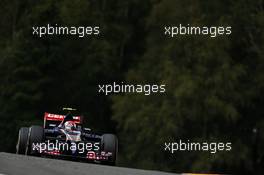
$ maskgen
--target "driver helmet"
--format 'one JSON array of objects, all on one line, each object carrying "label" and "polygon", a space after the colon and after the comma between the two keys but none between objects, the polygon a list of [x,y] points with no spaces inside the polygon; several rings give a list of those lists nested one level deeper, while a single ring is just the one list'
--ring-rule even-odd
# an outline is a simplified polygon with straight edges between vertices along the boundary
[{"label": "driver helmet", "polygon": [[76,124],[72,121],[68,121],[66,122],[65,122],[64,126],[66,131],[70,131],[75,130],[76,126]]}]

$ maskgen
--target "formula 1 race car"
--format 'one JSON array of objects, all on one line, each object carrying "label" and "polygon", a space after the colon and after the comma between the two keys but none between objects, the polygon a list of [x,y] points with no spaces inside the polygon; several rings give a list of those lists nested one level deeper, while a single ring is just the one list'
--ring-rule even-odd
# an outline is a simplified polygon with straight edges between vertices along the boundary
[{"label": "formula 1 race car", "polygon": [[[53,157],[64,158],[74,160],[78,160],[90,162],[97,162],[109,165],[115,165],[117,157],[118,149],[118,141],[116,136],[112,134],[98,134],[93,132],[88,128],[83,128],[82,123],[82,116],[73,116],[70,111],[67,115],[62,115],[47,113],[44,114],[44,123],[43,127],[34,125],[30,127],[24,127],[20,128],[16,148],[16,153],[19,154],[47,157]],[[67,110],[72,110],[71,108],[67,108]]]}]

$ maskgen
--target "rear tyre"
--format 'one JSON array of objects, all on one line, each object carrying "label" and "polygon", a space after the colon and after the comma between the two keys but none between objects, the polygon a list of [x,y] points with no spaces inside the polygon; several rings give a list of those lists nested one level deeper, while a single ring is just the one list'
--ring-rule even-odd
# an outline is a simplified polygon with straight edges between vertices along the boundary
[{"label": "rear tyre", "polygon": [[40,156],[39,148],[40,144],[44,141],[44,131],[43,127],[39,126],[34,126],[36,125],[32,126],[31,126],[29,130],[28,143],[28,145],[26,153],[27,154],[29,155]]},{"label": "rear tyre", "polygon": [[113,167],[116,163],[118,150],[118,140],[116,136],[112,134],[106,134],[102,135],[101,145],[102,147],[102,151],[109,152],[113,153],[111,158],[108,162],[104,163],[108,165],[113,165]]},{"label": "rear tyre", "polygon": [[29,132],[29,128],[27,127],[24,127],[20,128],[19,132],[18,139],[16,147],[16,154],[25,154],[26,152],[28,137]]}]

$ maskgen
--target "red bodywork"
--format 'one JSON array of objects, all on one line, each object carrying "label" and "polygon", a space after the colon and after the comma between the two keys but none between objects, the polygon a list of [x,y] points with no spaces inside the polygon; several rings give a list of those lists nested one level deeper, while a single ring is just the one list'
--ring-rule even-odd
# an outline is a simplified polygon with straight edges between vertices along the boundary
[{"label": "red bodywork", "polygon": [[[45,112],[44,117],[44,128],[46,128],[46,121],[55,121],[62,122],[64,120],[65,116],[65,115],[54,114]],[[82,124],[81,116],[74,116],[73,118],[74,120],[72,121],[76,123],[74,124]]]}]

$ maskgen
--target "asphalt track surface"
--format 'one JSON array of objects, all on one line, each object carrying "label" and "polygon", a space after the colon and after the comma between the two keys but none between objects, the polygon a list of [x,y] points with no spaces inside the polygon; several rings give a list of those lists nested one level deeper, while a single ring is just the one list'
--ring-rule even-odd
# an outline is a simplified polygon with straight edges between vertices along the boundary
[{"label": "asphalt track surface", "polygon": [[142,170],[136,169],[119,167],[99,165],[97,164],[84,163],[53,159],[33,157],[0,152],[0,175],[61,175],[59,174],[68,175],[176,175],[176,174],[157,171]]}]

